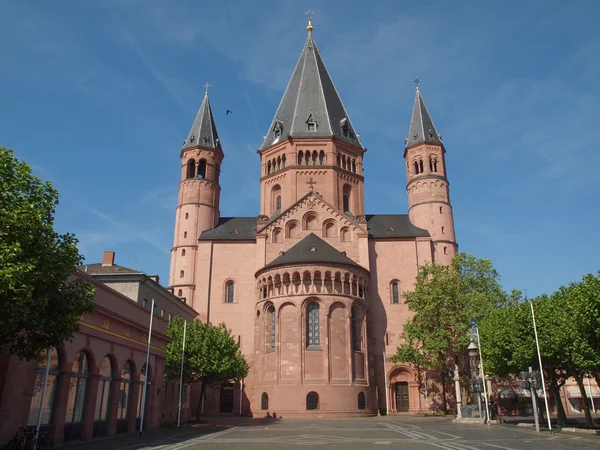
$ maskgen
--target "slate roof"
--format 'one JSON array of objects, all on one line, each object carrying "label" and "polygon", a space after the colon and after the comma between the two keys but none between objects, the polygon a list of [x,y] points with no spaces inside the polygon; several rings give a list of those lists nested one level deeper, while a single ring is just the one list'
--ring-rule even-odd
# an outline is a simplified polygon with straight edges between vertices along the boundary
[{"label": "slate roof", "polygon": [[266,267],[271,267],[290,264],[303,263],[329,263],[351,265],[360,267],[358,264],[341,252],[320,238],[315,233],[311,233],[288,250],[265,266]]},{"label": "slate roof", "polygon": [[90,275],[116,274],[143,274],[139,270],[135,270],[114,264],[109,266],[103,266],[102,263],[95,263],[93,264],[86,264],[81,267],[83,271]]},{"label": "slate roof", "polygon": [[370,238],[401,238],[430,237],[429,231],[416,227],[411,223],[407,214],[379,214],[377,215],[366,215],[368,232]]},{"label": "slate roof", "polygon": [[408,148],[420,144],[427,143],[443,145],[440,136],[436,130],[430,115],[426,107],[418,87],[417,87],[410,126],[406,143],[406,148]]},{"label": "slate roof", "polygon": [[221,150],[221,144],[218,135],[208,95],[208,92],[206,92],[202,102],[187,138],[184,143],[183,148],[184,149],[190,148],[198,146],[206,148],[212,148]]},{"label": "slate roof", "polygon": [[[311,28],[306,42],[283,97],[261,147],[261,150],[271,146],[289,137],[330,137],[334,136],[357,146],[363,148],[345,109],[313,38]],[[308,124],[311,120],[315,122],[314,131],[308,131]]]},{"label": "slate roof", "polygon": [[216,227],[201,233],[199,240],[256,240],[257,218],[255,215],[254,217],[221,217]]}]

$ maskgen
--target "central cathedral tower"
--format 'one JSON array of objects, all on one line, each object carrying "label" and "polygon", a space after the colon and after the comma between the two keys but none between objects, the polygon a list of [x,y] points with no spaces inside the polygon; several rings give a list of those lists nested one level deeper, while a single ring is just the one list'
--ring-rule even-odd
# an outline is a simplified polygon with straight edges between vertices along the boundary
[{"label": "central cathedral tower", "polygon": [[273,218],[313,189],[328,203],[350,216],[364,215],[363,174],[363,156],[366,150],[362,145],[322,59],[313,37],[313,25],[309,22],[307,40],[271,125],[258,152],[261,157],[261,215]]}]

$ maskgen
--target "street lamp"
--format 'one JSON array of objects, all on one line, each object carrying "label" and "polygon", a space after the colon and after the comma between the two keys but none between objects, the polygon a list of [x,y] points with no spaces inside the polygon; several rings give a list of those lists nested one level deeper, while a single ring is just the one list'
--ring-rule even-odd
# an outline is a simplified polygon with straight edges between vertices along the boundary
[{"label": "street lamp", "polygon": [[531,394],[533,411],[536,430],[538,432],[540,431],[538,415],[537,404],[536,390],[542,386],[541,379],[541,375],[539,371],[533,371],[530,366],[528,371],[522,371],[519,373],[520,383],[520,387],[523,389],[529,389]]}]

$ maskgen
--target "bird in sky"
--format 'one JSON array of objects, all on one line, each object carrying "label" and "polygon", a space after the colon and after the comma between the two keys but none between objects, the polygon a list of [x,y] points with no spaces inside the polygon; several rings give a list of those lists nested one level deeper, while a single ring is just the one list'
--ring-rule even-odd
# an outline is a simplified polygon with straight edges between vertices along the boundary
[{"label": "bird in sky", "polygon": [[232,113],[232,110],[228,109],[227,108],[226,115],[230,115],[228,114]]}]

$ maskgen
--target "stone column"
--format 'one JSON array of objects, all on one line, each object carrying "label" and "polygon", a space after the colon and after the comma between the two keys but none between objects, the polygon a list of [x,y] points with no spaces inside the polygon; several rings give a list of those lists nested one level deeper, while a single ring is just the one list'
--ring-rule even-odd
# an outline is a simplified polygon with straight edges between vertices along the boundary
[{"label": "stone column", "polygon": [[68,371],[69,372],[62,372],[59,376],[57,382],[57,390],[53,407],[51,436],[50,437],[54,446],[58,446],[62,444],[64,439],[64,431],[67,405],[72,372]]},{"label": "stone column", "polygon": [[85,403],[83,407],[83,427],[82,438],[84,441],[93,439],[93,428],[98,387],[99,383],[99,374],[89,374],[87,382],[85,397]]},{"label": "stone column", "polygon": [[459,368],[457,364],[455,364],[454,373],[454,378],[456,397],[457,419],[461,419],[462,418],[462,414],[461,407],[462,403],[461,394],[459,372]]}]

